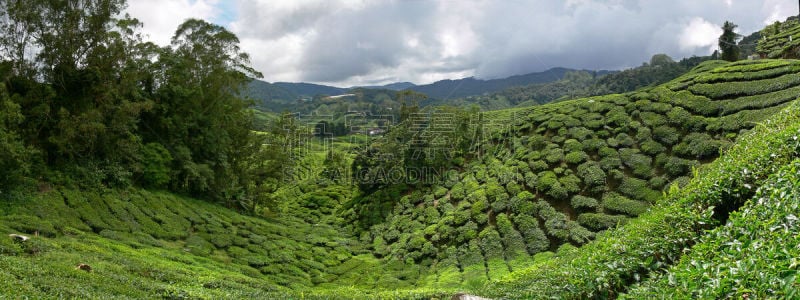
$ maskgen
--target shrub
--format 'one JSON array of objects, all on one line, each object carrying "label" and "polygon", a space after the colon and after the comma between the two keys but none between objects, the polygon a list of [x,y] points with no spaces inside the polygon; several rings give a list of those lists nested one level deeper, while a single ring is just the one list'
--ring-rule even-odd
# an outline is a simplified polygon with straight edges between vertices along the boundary
[{"label": "shrub", "polygon": [[639,150],[629,149],[626,148],[619,151],[622,162],[627,166],[631,168],[634,175],[641,177],[649,178],[652,174],[652,170],[651,166],[652,162],[652,158],[648,156],[637,153]]},{"label": "shrub", "polygon": [[718,99],[731,98],[739,96],[748,96],[768,93],[786,89],[795,86],[800,85],[800,78],[794,74],[788,74],[775,78],[737,82],[728,82],[712,84],[696,84],[689,87],[689,90],[693,93],[706,96],[713,99]]},{"label": "shrub", "polygon": [[[559,182],[564,188],[568,193],[576,193],[580,191],[581,180],[576,176],[573,174],[568,174],[570,175],[563,176],[559,178]],[[566,200],[565,198],[557,198],[559,199]]]},{"label": "shrub", "polygon": [[570,152],[580,151],[581,150],[583,146],[582,145],[578,140],[574,139],[570,139],[565,141],[563,145],[563,149]]},{"label": "shrub", "polygon": [[613,107],[606,115],[606,125],[615,128],[627,128],[627,127],[631,121],[630,117],[627,114],[624,108],[620,107]]},{"label": "shrub", "polygon": [[487,226],[484,230],[480,232],[479,237],[479,245],[484,254],[486,258],[503,258],[503,247],[500,236],[493,226]]},{"label": "shrub", "polygon": [[666,124],[667,123],[667,119],[661,113],[647,112],[643,112],[639,115],[645,125],[649,127],[654,127]]},{"label": "shrub", "polygon": [[564,158],[564,155],[563,150],[554,145],[555,146],[550,146],[543,152],[544,160],[550,165],[554,165],[561,162]]},{"label": "shrub", "polygon": [[653,129],[653,139],[668,146],[676,144],[680,139],[680,135],[677,130],[669,126],[663,125],[664,126],[659,126]]},{"label": "shrub", "polygon": [[580,141],[588,139],[593,135],[593,131],[588,129],[584,127],[573,127],[568,130],[569,134],[569,136],[573,139]]},{"label": "shrub", "polygon": [[644,212],[648,210],[649,205],[644,202],[632,200],[625,197],[621,195],[614,193],[609,193],[603,196],[602,205],[603,209],[612,212],[621,213],[626,214],[632,216],[637,216]]},{"label": "shrub", "polygon": [[664,188],[664,187],[668,182],[667,178],[663,176],[652,177],[648,182],[648,186],[653,189],[656,190],[660,190]]},{"label": "shrub", "polygon": [[606,175],[602,168],[596,164],[592,163],[587,163],[579,167],[578,174],[583,180],[583,183],[587,186],[591,188],[598,187],[605,187],[606,183]]},{"label": "shrub", "polygon": [[583,121],[583,126],[584,126],[589,129],[595,130],[603,127],[604,125],[603,117],[601,114],[595,113],[588,113],[581,116],[581,120]]},{"label": "shrub", "polygon": [[[189,252],[196,255],[203,256],[209,256],[214,249],[214,247],[212,244],[205,240],[201,237],[197,235],[190,235],[185,241],[185,245]],[[252,265],[250,266],[256,267],[260,267],[260,265]]]},{"label": "shrub", "polygon": [[626,133],[622,132],[624,133],[619,133],[616,137],[617,142],[620,147],[630,147],[634,145],[635,144],[635,140]]},{"label": "shrub", "polygon": [[538,174],[537,189],[541,192],[545,192],[550,190],[552,186],[558,183],[558,178],[553,171],[545,171]]},{"label": "shrub", "polygon": [[[49,237],[55,237],[58,232],[50,221],[43,220],[35,216],[27,215],[9,215],[0,217],[0,219],[11,228],[21,233],[32,235],[38,232],[41,235]],[[0,236],[0,238],[9,238],[6,236]]]},{"label": "shrub", "polygon": [[583,213],[578,216],[577,222],[583,226],[592,230],[597,231],[603,230],[615,227],[619,224],[621,225],[627,222],[628,218],[622,215],[610,215],[598,213]]},{"label": "shrub", "polygon": [[642,152],[648,155],[653,156],[654,156],[663,152],[666,151],[666,147],[655,141],[650,139],[646,140],[640,144],[640,148]]},{"label": "shrub", "polygon": [[466,195],[466,192],[462,183],[460,182],[459,182],[454,185],[450,191],[450,195],[451,199],[456,201],[464,199]]},{"label": "shrub", "polygon": [[559,182],[554,183],[556,184],[551,185],[546,194],[555,200],[566,200],[569,195],[569,191]]},{"label": "shrub", "polygon": [[625,177],[622,182],[618,188],[618,191],[623,194],[634,199],[648,202],[653,203],[659,199],[662,194],[649,188],[647,181],[641,179],[629,177]]},{"label": "shrub", "polygon": [[533,217],[529,215],[515,215],[513,220],[519,230],[520,233],[523,237],[528,250],[528,253],[532,255],[541,252],[545,251],[550,247],[550,243],[544,232],[540,229],[538,221]]},{"label": "shrub", "polygon": [[[510,195],[515,195],[522,191],[524,189],[523,185],[519,184],[518,181],[525,180],[527,180],[525,176],[521,176],[521,178],[517,181],[508,183],[506,186],[506,190],[509,196]],[[533,174],[531,173],[527,173],[531,175]]]},{"label": "shrub", "polygon": [[527,140],[527,144],[531,150],[542,150],[547,145],[547,141],[545,137],[541,135],[537,134],[533,134],[528,136]]},{"label": "shrub", "polygon": [[679,155],[686,157],[691,157],[699,159],[704,159],[714,157],[718,155],[720,150],[723,146],[722,142],[715,140],[709,135],[705,133],[694,132],[687,135],[680,144],[676,145],[673,149]]},{"label": "shrub", "polygon": [[460,227],[457,227],[456,230],[457,237],[456,238],[456,242],[461,243],[467,242],[472,240],[476,238],[478,233],[478,227],[476,223],[470,221]]},{"label": "shrub", "polygon": [[677,157],[668,157],[664,166],[664,170],[666,174],[673,178],[686,175],[696,163],[695,161],[688,160]]},{"label": "shrub", "polygon": [[569,233],[569,241],[580,245],[588,242],[594,238],[594,233],[588,230],[575,221],[567,221],[567,230]]},{"label": "shrub", "polygon": [[[550,208],[551,211],[542,215],[544,219],[544,226],[547,234],[556,238],[563,241],[569,241],[570,233],[567,224],[567,219],[565,215]],[[544,213],[540,210],[540,214]]]},{"label": "shrub", "polygon": [[616,148],[620,145],[618,140],[614,137],[611,137],[606,140],[606,144],[611,147]]},{"label": "shrub", "polygon": [[526,246],[522,235],[515,229],[513,224],[505,213],[497,214],[496,222],[498,231],[501,237],[505,249],[506,257],[512,259],[527,254]]},{"label": "shrub", "polygon": [[530,161],[529,164],[530,169],[534,172],[538,172],[543,171],[548,169],[548,164],[545,162],[541,160],[536,160],[534,161]]},{"label": "shrub", "polygon": [[592,197],[588,197],[580,195],[577,195],[572,197],[571,201],[571,205],[574,209],[579,210],[585,209],[588,210],[592,210],[596,209],[598,205],[598,201]]},{"label": "shrub", "polygon": [[588,156],[585,152],[581,151],[577,151],[575,152],[571,152],[566,155],[565,154],[564,161],[570,164],[575,165],[579,164],[587,160]]}]

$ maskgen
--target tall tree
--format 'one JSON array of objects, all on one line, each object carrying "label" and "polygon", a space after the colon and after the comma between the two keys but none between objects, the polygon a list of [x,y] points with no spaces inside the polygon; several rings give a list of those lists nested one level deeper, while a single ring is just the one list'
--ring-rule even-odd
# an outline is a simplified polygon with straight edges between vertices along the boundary
[{"label": "tall tree", "polygon": [[228,201],[228,206],[233,206],[246,195],[248,159],[258,151],[261,144],[252,131],[252,112],[248,109],[249,103],[239,97],[239,90],[254,77],[261,77],[260,73],[249,67],[248,55],[240,51],[238,38],[223,27],[195,19],[190,19],[181,24],[172,39],[172,46],[161,51],[159,62],[163,69],[158,72],[155,109],[145,115],[145,122],[151,129],[145,135],[146,140],[163,144],[169,149],[175,161],[175,178],[171,184],[174,189],[200,196],[210,196],[214,199]]},{"label": "tall tree", "polygon": [[719,39],[719,47],[722,51],[721,59],[729,61],[734,61],[738,60],[740,50],[737,42],[739,35],[734,32],[735,28],[739,26],[731,22],[726,21],[722,28],[723,32]]}]

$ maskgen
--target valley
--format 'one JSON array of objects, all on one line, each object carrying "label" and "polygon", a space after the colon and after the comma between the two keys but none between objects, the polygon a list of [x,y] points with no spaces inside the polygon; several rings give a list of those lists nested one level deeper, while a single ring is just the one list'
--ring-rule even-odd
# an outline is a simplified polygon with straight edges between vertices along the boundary
[{"label": "valley", "polygon": [[[453,295],[468,294],[492,299],[795,298],[800,285],[797,270],[800,190],[800,68],[795,35],[800,29],[796,18],[764,27],[756,50],[763,58],[726,61],[714,56],[675,60],[661,53],[639,67],[618,71],[592,71],[562,68],[492,80],[469,78],[418,85],[406,82],[344,89],[319,84],[258,81],[262,74],[251,67],[237,37],[225,28],[199,19],[189,19],[179,26],[169,46],[158,47],[135,34],[138,20],[118,17],[124,2],[75,8],[38,0],[31,7],[0,1],[6,17],[0,21],[26,28],[34,38],[25,47],[42,47],[36,57],[0,55],[0,283],[0,298],[329,299],[455,299]],[[60,16],[62,9],[85,21],[33,21],[35,15]],[[77,57],[64,45],[79,34],[86,54]],[[56,24],[66,29],[59,37],[43,34]],[[26,40],[13,32],[0,30],[0,38]]]}]

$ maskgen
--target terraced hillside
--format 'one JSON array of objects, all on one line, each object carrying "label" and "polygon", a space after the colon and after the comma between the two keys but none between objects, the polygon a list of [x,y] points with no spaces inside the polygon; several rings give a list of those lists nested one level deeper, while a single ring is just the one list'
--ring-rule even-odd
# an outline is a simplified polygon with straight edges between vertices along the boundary
[{"label": "terraced hillside", "polygon": [[[626,223],[649,210],[661,197],[671,184],[684,185],[696,168],[715,159],[743,133],[784,108],[800,95],[800,62],[783,60],[728,62],[708,61],[691,72],[665,85],[635,93],[588,98],[531,108],[486,113],[493,132],[481,145],[487,154],[447,173],[446,180],[428,189],[404,193],[400,191],[378,191],[373,198],[387,208],[385,222],[371,226],[369,237],[362,235],[361,240],[372,244],[372,250],[377,256],[430,268],[430,276],[421,277],[417,284],[435,287],[477,286],[487,280],[495,279],[528,266],[544,253],[587,243],[608,229]],[[369,211],[354,211],[354,216],[373,214],[376,205],[371,205]]]},{"label": "terraced hillside", "polygon": [[[795,245],[792,241],[795,216],[799,213],[793,195],[796,161],[800,156],[800,106],[796,101],[783,111],[765,121],[743,136],[721,158],[698,170],[698,175],[684,188],[673,190],[646,213],[619,229],[611,230],[594,242],[491,283],[475,293],[498,298],[612,298],[623,296],[634,299],[649,298],[687,299],[710,298],[794,298],[798,285],[793,256]],[[630,288],[631,295],[623,294]]]},{"label": "terraced hillside", "polygon": [[761,31],[762,40],[757,43],[756,51],[764,57],[773,58],[791,58],[795,59],[800,58],[800,23],[796,17],[789,19],[784,23],[777,22],[767,27]]},{"label": "terraced hillside", "polygon": [[[723,223],[775,172],[797,157],[800,114],[794,100],[798,97],[800,62],[791,60],[765,60],[733,63],[710,61],[668,84],[630,94],[595,97],[533,107],[486,113],[477,127],[485,129],[474,149],[481,154],[445,173],[447,180],[414,191],[394,187],[350,198],[351,187],[330,183],[316,185],[313,177],[281,192],[292,200],[282,204],[283,215],[275,218],[247,217],[211,204],[166,193],[135,190],[79,191],[67,188],[8,195],[0,205],[0,232],[19,233],[33,237],[24,243],[0,238],[1,295],[40,297],[106,297],[117,294],[137,298],[290,298],[294,299],[389,298],[426,299],[448,297],[459,289],[502,298],[619,296],[635,284],[633,297],[670,289],[703,275],[688,256],[682,261],[683,249],[727,243],[735,228],[702,238],[705,231]],[[383,221],[353,235],[366,214],[380,213]],[[696,261],[709,259],[710,248],[697,248]],[[753,218],[734,213],[729,220],[743,225]],[[788,220],[791,210],[774,212],[774,217]],[[91,273],[74,269],[80,263],[91,265]],[[653,276],[671,266],[670,276]],[[321,168],[302,162],[309,173]],[[788,274],[784,265],[771,274]],[[723,158],[715,161],[721,151],[731,148]]]},{"label": "terraced hillside", "polygon": [[[193,289],[206,289],[212,296],[215,288],[241,290],[239,296],[256,296],[265,292],[294,288],[309,287],[324,281],[341,262],[339,258],[353,255],[345,236],[329,226],[311,227],[297,220],[285,219],[264,220],[246,217],[200,201],[180,198],[169,194],[140,191],[127,191],[96,193],[63,190],[45,193],[25,204],[4,209],[0,224],[3,232],[14,232],[47,237],[30,243],[10,243],[8,238],[0,239],[0,263],[4,272],[4,294],[23,288],[26,295],[100,296],[106,293],[120,292],[139,297],[156,294],[192,294]],[[72,275],[78,262],[92,266],[93,273]],[[128,290],[125,286],[130,278],[135,278],[136,289]],[[170,282],[195,282],[196,286],[173,286]],[[50,261],[47,267],[31,268],[29,262],[35,265]],[[27,253],[34,256],[6,256]]]}]

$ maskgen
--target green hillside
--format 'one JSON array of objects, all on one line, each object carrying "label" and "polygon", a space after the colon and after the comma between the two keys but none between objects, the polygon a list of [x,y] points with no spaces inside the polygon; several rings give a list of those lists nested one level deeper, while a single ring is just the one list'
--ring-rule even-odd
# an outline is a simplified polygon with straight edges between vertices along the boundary
[{"label": "green hillside", "polygon": [[[800,109],[795,102],[782,112],[757,126],[752,132],[746,134],[718,160],[698,170],[695,178],[684,188],[673,190],[648,212],[624,226],[599,237],[597,241],[553,260],[538,264],[486,286],[480,294],[499,297],[524,298],[547,297],[585,298],[590,297],[604,298],[618,296],[637,282],[645,281],[644,286],[635,288],[633,298],[651,297],[682,298],[696,298],[702,295],[713,298],[740,296],[747,294],[784,298],[799,283],[791,276],[793,267],[787,267],[777,261],[764,262],[790,253],[775,247],[752,252],[727,251],[725,247],[737,247],[738,243],[763,242],[768,245],[784,241],[785,236],[775,230],[783,220],[770,218],[770,214],[782,215],[788,210],[798,212],[789,201],[785,209],[758,216],[766,217],[754,223],[740,217],[768,200],[759,196],[770,188],[768,182],[781,176],[769,177],[800,157],[800,146],[797,139],[800,128]],[[791,195],[778,193],[769,197],[791,201]],[[742,272],[735,266],[753,268],[754,272]],[[663,269],[677,263],[678,265],[665,274]],[[722,248],[711,248],[714,242],[725,244]],[[793,247],[791,243],[780,247]],[[757,209],[764,212],[768,207]]]},{"label": "green hillside", "polygon": [[[674,279],[700,275],[689,258],[705,259],[701,250],[681,260],[682,248],[716,243],[726,238],[724,226],[705,237],[702,230],[715,228],[765,184],[766,177],[796,157],[797,143],[789,143],[797,134],[796,82],[799,62],[784,60],[730,63],[707,61],[690,73],[663,86],[635,93],[587,98],[536,107],[484,113],[485,120],[512,125],[489,127],[484,156],[472,158],[459,167],[455,180],[404,193],[402,188],[384,190],[404,196],[379,197],[383,190],[351,197],[345,186],[330,184],[315,187],[311,178],[280,192],[296,199],[283,204],[282,216],[270,218],[247,217],[206,202],[141,189],[84,191],[67,188],[13,194],[3,205],[0,230],[32,236],[26,243],[2,239],[1,262],[7,295],[90,297],[118,294],[140,297],[162,296],[212,298],[270,297],[380,297],[425,298],[466,290],[491,296],[514,297],[525,295],[618,295],[634,282],[649,278],[651,272],[678,263],[667,275],[653,277],[631,290],[642,295],[676,287]],[[351,224],[362,224],[366,214],[383,214],[382,220],[360,233]],[[308,157],[308,172],[317,173],[323,156]],[[698,175],[684,189],[668,188],[671,181],[684,186],[694,171]],[[747,224],[735,211],[730,218],[732,224]],[[92,266],[92,273],[74,269],[79,262]],[[361,206],[357,200],[377,201],[378,206]],[[722,150],[730,148],[721,160],[714,160]],[[670,196],[661,201],[664,190],[670,190]]]},{"label": "green hillside", "polygon": [[630,221],[651,209],[671,184],[684,185],[695,169],[715,159],[741,134],[787,106],[797,95],[798,61],[768,61],[728,63],[713,61],[702,64],[694,71],[666,85],[630,94],[594,97],[529,108],[485,113],[484,117],[494,132],[481,141],[484,155],[471,156],[467,162],[449,170],[445,180],[424,188],[414,185],[392,185],[357,197],[353,208],[354,220],[368,225],[372,250],[377,255],[428,266],[439,273],[436,283],[453,287],[498,278],[528,265],[537,254],[558,249],[564,245],[578,246],[587,243],[608,229]]},{"label": "green hillside", "polygon": [[[301,114],[257,112],[242,95],[251,79],[260,77],[232,31],[199,19],[189,19],[179,25],[169,46],[161,47],[142,39],[140,22],[125,15],[125,0],[59,1],[0,1],[0,40],[5,41],[0,60],[0,298],[321,299],[446,299],[463,292],[499,299],[554,298],[798,298],[798,184],[800,180],[800,61],[793,58],[795,20],[764,29],[760,50],[781,58],[733,62],[690,60],[693,69],[657,55],[650,66],[618,73],[606,82],[612,92],[647,86],[631,92],[582,98],[541,105],[480,112],[480,107],[425,106],[426,95],[410,91],[355,89],[355,95],[300,103]],[[525,91],[546,97],[600,80],[573,72],[564,79]],[[284,85],[285,89],[320,90],[325,86]],[[513,105],[538,101],[520,94]]]},{"label": "green hillside", "polygon": [[800,57],[800,52],[798,52],[800,44],[800,23],[797,17],[792,17],[783,22],[776,22],[761,31],[762,40],[757,42],[756,50],[761,56],[769,58],[792,58],[796,59]]}]

